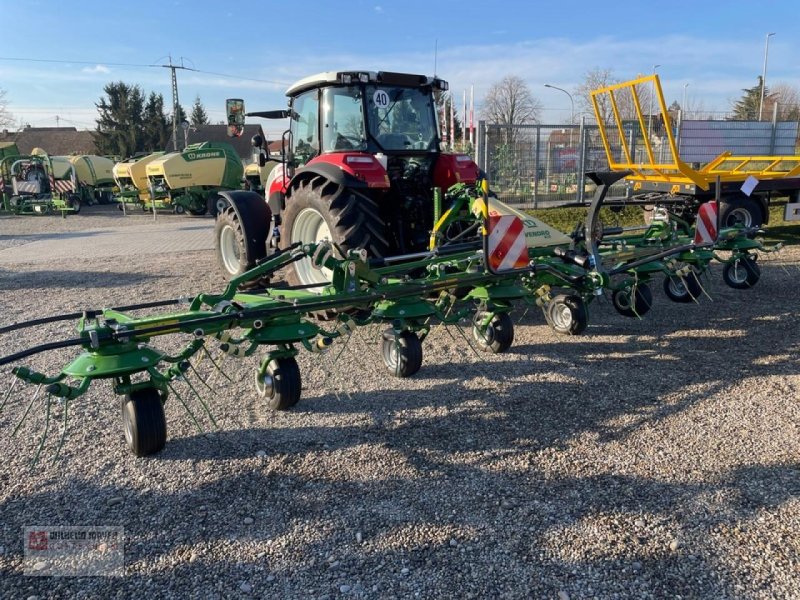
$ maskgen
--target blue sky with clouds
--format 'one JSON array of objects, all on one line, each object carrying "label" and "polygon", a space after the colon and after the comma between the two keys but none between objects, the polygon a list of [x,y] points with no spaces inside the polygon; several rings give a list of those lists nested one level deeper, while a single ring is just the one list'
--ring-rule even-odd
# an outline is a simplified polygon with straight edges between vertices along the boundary
[{"label": "blue sky with clouds", "polygon": [[760,1],[591,2],[580,0],[566,2],[442,0],[372,0],[280,2],[222,2],[175,0],[126,2],[21,0],[0,0],[2,39],[0,46],[0,89],[6,90],[9,109],[16,119],[37,126],[55,125],[58,114],[61,124],[93,128],[97,103],[107,82],[121,80],[164,95],[168,106],[172,103],[168,69],[135,65],[164,64],[169,56],[199,71],[178,71],[180,101],[187,110],[198,93],[213,121],[223,118],[225,97],[243,97],[249,110],[279,108],[285,105],[284,90],[295,80],[315,72],[351,68],[433,73],[435,51],[437,74],[449,80],[458,106],[463,90],[474,84],[477,106],[489,85],[508,74],[522,77],[543,104],[545,122],[563,122],[569,115],[569,101],[565,94],[543,87],[547,83],[573,91],[590,68],[610,68],[618,78],[629,79],[650,72],[656,63],[668,101],[680,100],[686,82],[689,102],[709,110],[726,110],[742,88],[755,85],[763,67],[765,36],[771,31],[767,83],[785,82],[800,87],[800,3],[796,0]]}]

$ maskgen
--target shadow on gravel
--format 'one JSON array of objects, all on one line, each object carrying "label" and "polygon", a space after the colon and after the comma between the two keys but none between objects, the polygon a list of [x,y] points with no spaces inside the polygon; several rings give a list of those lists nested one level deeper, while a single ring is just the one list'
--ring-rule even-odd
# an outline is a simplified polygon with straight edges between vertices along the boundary
[{"label": "shadow on gravel", "polygon": [[[464,348],[449,363],[423,364],[424,389],[389,377],[383,390],[334,395],[326,389],[307,390],[295,411],[260,427],[173,438],[162,453],[146,460],[124,455],[120,441],[90,440],[107,448],[81,447],[77,451],[109,454],[100,471],[127,483],[108,486],[85,477],[42,477],[42,491],[0,501],[1,596],[111,597],[166,596],[239,597],[245,581],[255,597],[305,598],[338,596],[345,585],[351,597],[555,598],[561,590],[573,597],[687,597],[700,598],[792,596],[798,587],[796,509],[783,521],[780,510],[800,500],[800,460],[714,469],[713,460],[700,466],[697,473],[646,467],[641,445],[627,443],[633,434],[668,427],[671,417],[721,393],[745,393],[735,387],[747,378],[778,377],[798,373],[796,287],[773,287],[768,298],[747,292],[717,291],[714,304],[678,306],[659,298],[646,321],[624,319],[602,304],[595,307],[587,337],[557,339],[547,331],[539,341],[514,346],[512,354],[479,361]],[[120,580],[21,577],[21,528],[35,524],[100,524],[125,526],[127,576]],[[292,426],[313,416],[347,425]],[[612,448],[626,463],[606,462],[603,448]],[[682,452],[682,441],[675,438],[664,450]],[[74,473],[80,463],[66,460],[64,472]],[[17,475],[3,474],[0,484],[10,486]],[[570,452],[576,444],[585,444],[584,452]]]},{"label": "shadow on gravel", "polygon": [[174,275],[149,274],[140,272],[119,272],[109,271],[51,270],[29,271],[21,273],[0,268],[0,290],[18,290],[92,288],[113,288],[134,285],[149,281],[166,278],[174,278]]},{"label": "shadow on gravel", "polygon": [[87,238],[107,233],[103,231],[98,231],[67,232],[42,233],[34,234],[6,235],[0,235],[0,241],[7,240],[24,240],[27,242],[34,242],[54,239],[77,238]]}]

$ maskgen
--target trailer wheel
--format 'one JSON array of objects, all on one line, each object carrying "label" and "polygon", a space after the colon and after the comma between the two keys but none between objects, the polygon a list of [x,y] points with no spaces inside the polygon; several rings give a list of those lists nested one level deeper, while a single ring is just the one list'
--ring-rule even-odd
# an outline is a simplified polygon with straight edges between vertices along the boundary
[{"label": "trailer wheel", "polygon": [[748,289],[754,286],[759,281],[761,274],[760,268],[755,260],[751,256],[743,255],[724,265],[722,275],[724,282],[730,287],[736,289]]},{"label": "trailer wheel", "polygon": [[477,323],[482,320],[485,315],[478,312],[473,320],[473,336],[479,348],[483,351],[493,353],[503,353],[507,351],[513,343],[514,337],[514,327],[512,319],[508,313],[496,313],[482,333]]},{"label": "trailer wheel", "polygon": [[186,211],[184,206],[179,204],[175,204],[173,208],[173,212],[177,215],[181,215],[185,213]]},{"label": "trailer wheel", "polygon": [[156,388],[149,387],[133,391],[125,396],[123,401],[122,412],[125,441],[129,449],[137,456],[141,457],[151,455],[163,449],[166,441],[166,422],[163,405],[164,397]]},{"label": "trailer wheel", "polygon": [[696,271],[692,270],[682,277],[676,275],[672,276],[664,277],[663,288],[666,295],[671,301],[678,303],[689,303],[699,298],[702,292],[702,287]]},{"label": "trailer wheel", "polygon": [[573,294],[559,294],[551,299],[543,308],[544,315],[547,322],[555,332],[564,335],[579,335],[584,331],[588,325],[588,315],[584,301],[581,297]]},{"label": "trailer wheel", "polygon": [[[295,243],[314,243],[326,239],[338,245],[345,251],[360,248],[366,249],[370,258],[378,258],[388,255],[389,244],[385,236],[385,228],[376,202],[364,194],[318,176],[298,183],[288,198],[283,216],[281,243],[284,248]],[[291,285],[328,285],[331,274],[325,269],[319,270],[314,267],[308,257],[293,263],[287,274],[287,282]],[[317,293],[322,287],[308,290]]]},{"label": "trailer wheel", "polygon": [[652,305],[653,301],[652,291],[648,285],[644,283],[640,283],[625,289],[615,290],[612,294],[612,302],[614,307],[621,315],[629,317],[641,317],[649,311]]},{"label": "trailer wheel", "polygon": [[405,331],[398,334],[392,329],[388,328],[383,333],[381,344],[381,352],[384,363],[390,372],[397,377],[408,377],[414,375],[421,367],[423,355],[421,342],[415,332]]},{"label": "trailer wheel", "polygon": [[229,203],[227,199],[220,195],[218,195],[212,199],[213,205],[213,212],[214,216],[222,214],[229,207]]},{"label": "trailer wheel", "polygon": [[755,200],[745,197],[733,197],[721,200],[720,213],[720,221],[721,227],[732,227],[739,226],[747,228],[760,227],[763,223],[764,217],[760,206]]},{"label": "trailer wheel", "polygon": [[296,405],[300,399],[301,391],[301,374],[297,363],[294,357],[285,357],[272,360],[262,375],[256,370],[255,381],[255,386],[260,397],[266,400],[267,407],[271,410],[285,411]]}]

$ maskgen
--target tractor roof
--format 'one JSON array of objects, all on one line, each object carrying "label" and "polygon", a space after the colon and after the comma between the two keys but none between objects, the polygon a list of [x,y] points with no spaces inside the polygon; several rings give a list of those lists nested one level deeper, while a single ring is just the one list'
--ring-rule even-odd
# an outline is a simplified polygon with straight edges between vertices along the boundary
[{"label": "tractor roof", "polygon": [[447,82],[439,78],[422,75],[387,72],[357,71],[330,71],[309,76],[294,83],[286,92],[286,96],[293,97],[305,91],[330,84],[348,85],[352,83],[374,83],[405,87],[416,87],[433,86],[443,90],[448,90]]}]

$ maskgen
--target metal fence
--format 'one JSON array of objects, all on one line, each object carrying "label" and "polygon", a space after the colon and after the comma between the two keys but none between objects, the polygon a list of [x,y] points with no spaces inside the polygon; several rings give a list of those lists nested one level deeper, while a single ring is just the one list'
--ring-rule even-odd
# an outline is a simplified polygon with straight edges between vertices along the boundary
[{"label": "metal fence", "polygon": [[[584,173],[609,169],[608,162],[597,125],[587,124],[583,118],[578,125],[499,125],[479,121],[475,150],[476,162],[486,173],[493,190],[505,202],[528,208],[536,208],[589,201],[595,186],[586,180]],[[683,120],[677,115],[674,135],[681,159],[698,167],[726,151],[745,156],[764,155],[796,155],[798,148],[798,122],[707,121]],[[646,123],[655,157],[659,162],[672,159],[661,118]],[[645,155],[644,138],[638,121],[624,122],[624,135],[635,162],[649,162]],[[621,145],[617,128],[607,128],[609,143],[617,161]],[[621,182],[610,191],[614,195],[625,194],[625,183]]]}]

